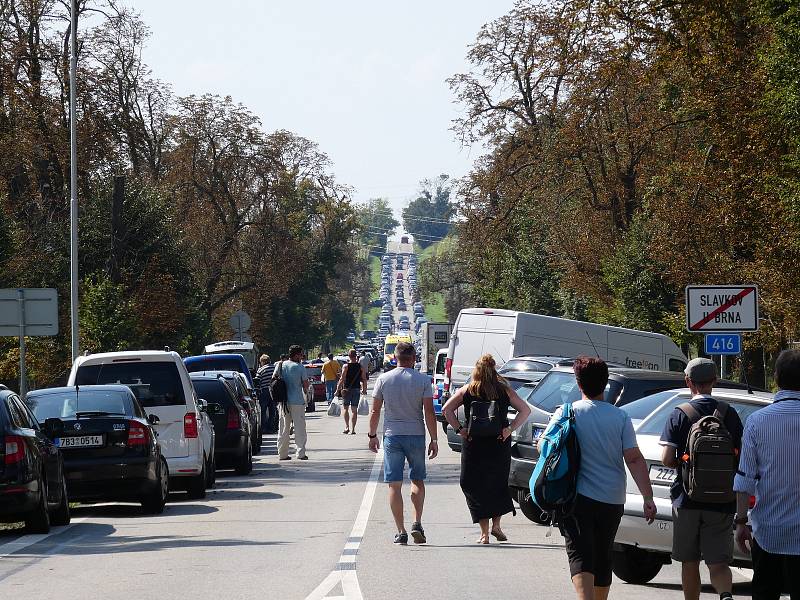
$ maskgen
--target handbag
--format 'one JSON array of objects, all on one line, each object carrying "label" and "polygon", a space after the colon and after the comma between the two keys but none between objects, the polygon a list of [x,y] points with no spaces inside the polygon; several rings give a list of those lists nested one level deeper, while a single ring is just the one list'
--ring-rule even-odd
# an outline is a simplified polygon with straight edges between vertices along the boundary
[{"label": "handbag", "polygon": [[363,416],[368,415],[370,409],[368,400],[366,395],[361,395],[360,400],[358,405],[357,414]]},{"label": "handbag", "polygon": [[341,415],[341,408],[339,400],[341,399],[335,397],[330,403],[327,412],[328,416],[332,416],[337,417]]},{"label": "handbag", "polygon": [[288,400],[288,392],[286,383],[282,376],[282,365],[283,361],[280,361],[278,368],[269,385],[272,398],[276,404],[286,404]]}]

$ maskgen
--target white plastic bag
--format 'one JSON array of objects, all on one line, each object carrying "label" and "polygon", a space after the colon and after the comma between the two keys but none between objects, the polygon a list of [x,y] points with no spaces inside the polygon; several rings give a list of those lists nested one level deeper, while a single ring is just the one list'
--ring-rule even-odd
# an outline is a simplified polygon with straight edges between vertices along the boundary
[{"label": "white plastic bag", "polygon": [[339,417],[341,414],[340,398],[334,397],[331,401],[327,413],[330,416]]},{"label": "white plastic bag", "polygon": [[357,411],[357,414],[363,416],[369,414],[370,409],[368,400],[366,395],[361,395]]}]

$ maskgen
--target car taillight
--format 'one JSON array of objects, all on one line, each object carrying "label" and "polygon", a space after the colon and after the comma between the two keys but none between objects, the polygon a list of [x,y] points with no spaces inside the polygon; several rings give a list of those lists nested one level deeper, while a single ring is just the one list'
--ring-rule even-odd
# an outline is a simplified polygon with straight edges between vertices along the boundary
[{"label": "car taillight", "polygon": [[11,435],[5,435],[5,464],[10,465],[18,463],[24,460],[25,454],[25,445],[24,440],[21,436]]},{"label": "car taillight", "polygon": [[149,442],[149,435],[146,427],[142,424],[136,421],[129,421],[129,426],[127,444],[128,447],[147,445]]},{"label": "car taillight", "polygon": [[240,416],[238,410],[234,407],[229,407],[227,413],[227,422],[226,429],[240,429]]},{"label": "car taillight", "polygon": [[198,438],[198,428],[197,421],[195,413],[186,413],[184,420],[184,436],[187,438]]},{"label": "car taillight", "polygon": [[756,497],[754,496],[750,496],[749,503],[749,508],[752,509],[755,507],[756,501]]},{"label": "car taillight", "polygon": [[450,388],[451,370],[453,362],[452,358],[447,358],[445,362],[445,374],[446,378],[443,387],[445,392],[448,392]]}]

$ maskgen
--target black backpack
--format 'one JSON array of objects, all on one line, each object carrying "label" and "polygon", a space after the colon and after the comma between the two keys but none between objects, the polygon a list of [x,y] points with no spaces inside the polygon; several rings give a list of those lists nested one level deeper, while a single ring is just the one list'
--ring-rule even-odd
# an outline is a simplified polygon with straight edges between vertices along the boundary
[{"label": "black backpack", "polygon": [[273,401],[279,404],[286,404],[288,400],[288,392],[286,383],[282,376],[282,365],[283,361],[281,361],[275,371],[275,373],[269,385],[271,394]]},{"label": "black backpack", "polygon": [[717,401],[717,407],[712,415],[702,416],[689,402],[677,406],[689,419],[690,429],[685,453],[681,462],[681,473],[683,489],[688,497],[693,501],[711,503],[728,503],[734,501],[733,482],[738,466],[736,448],[731,435],[724,423],[729,406],[724,401]]},{"label": "black backpack", "polygon": [[487,401],[475,398],[472,398],[467,412],[467,432],[470,437],[499,437],[506,422],[506,414],[502,414],[501,406],[504,406],[499,400],[493,401]]}]

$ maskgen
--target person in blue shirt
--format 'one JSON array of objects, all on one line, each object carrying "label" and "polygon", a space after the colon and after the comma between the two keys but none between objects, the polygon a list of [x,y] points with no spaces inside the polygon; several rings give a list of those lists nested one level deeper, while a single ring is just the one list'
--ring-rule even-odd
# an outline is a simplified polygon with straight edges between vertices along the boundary
[{"label": "person in blue shirt", "polygon": [[[646,462],[639,448],[630,418],[626,413],[603,399],[609,378],[607,364],[599,358],[580,356],[574,361],[574,373],[583,398],[574,403],[575,429],[581,456],[577,482],[577,497],[572,518],[566,518],[561,525],[570,566],[572,581],[579,600],[607,600],[612,580],[612,567],[611,554],[613,542],[622,517],[626,495],[626,464],[644,499],[643,514],[648,523],[654,522],[656,510]],[[560,407],[554,416],[554,420],[560,419]]]},{"label": "person in blue shirt", "polygon": [[[775,367],[775,379],[779,389],[774,398],[773,404],[750,415],[745,425],[738,471],[734,480],[734,489],[737,493],[736,541],[743,552],[752,554],[754,574],[752,582],[752,600],[778,600],[782,592],[788,592],[793,600],[800,598],[800,506],[797,495],[800,488],[800,446],[797,441],[800,434],[800,350],[785,350],[778,357]],[[755,505],[748,516],[751,496],[755,496]],[[752,533],[748,526],[748,521],[752,521]]]},{"label": "person in blue shirt", "polygon": [[306,395],[309,385],[305,367],[302,363],[303,349],[299,345],[294,345],[289,348],[288,360],[283,360],[275,367],[273,378],[282,377],[286,383],[287,395],[287,403],[279,406],[279,437],[277,445],[279,460],[290,460],[289,451],[290,434],[293,426],[298,460],[307,460],[306,447],[307,437],[305,415]]}]

